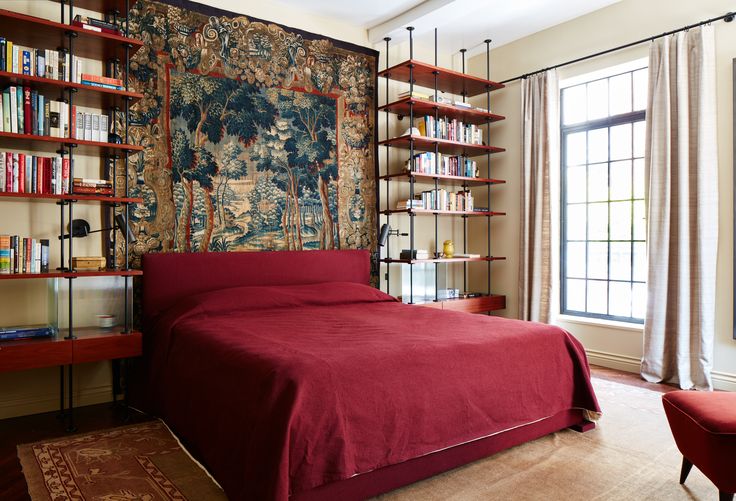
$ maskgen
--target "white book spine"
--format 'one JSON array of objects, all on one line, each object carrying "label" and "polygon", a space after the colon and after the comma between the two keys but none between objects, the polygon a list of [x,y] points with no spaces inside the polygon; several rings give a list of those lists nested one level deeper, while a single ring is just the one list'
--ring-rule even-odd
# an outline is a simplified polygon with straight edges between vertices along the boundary
[{"label": "white book spine", "polygon": [[11,131],[13,133],[18,133],[18,124],[17,93],[17,88],[14,86],[10,86],[10,103],[11,121],[10,119]]},{"label": "white book spine", "polygon": [[88,140],[91,141],[92,139],[92,119],[91,114],[85,113],[84,116],[84,140]]},{"label": "white book spine", "polygon": [[108,116],[103,113],[100,117],[100,142],[108,142]]},{"label": "white book spine", "polygon": [[92,114],[92,131],[91,133],[92,137],[92,141],[100,141],[100,115],[96,114]]},{"label": "white book spine", "polygon": [[0,152],[0,192],[4,192],[6,185],[6,174],[5,159],[6,157],[5,152]]}]

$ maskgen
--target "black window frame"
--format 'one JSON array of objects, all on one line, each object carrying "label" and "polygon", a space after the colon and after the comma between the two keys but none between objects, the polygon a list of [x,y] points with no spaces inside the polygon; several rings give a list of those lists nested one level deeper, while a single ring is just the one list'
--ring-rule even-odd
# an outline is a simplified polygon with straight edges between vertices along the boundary
[{"label": "black window frame", "polygon": [[586,199],[584,203],[586,207],[585,252],[585,303],[587,311],[587,282],[591,280],[605,282],[607,286],[607,311],[610,304],[610,282],[635,283],[646,283],[634,279],[634,260],[633,243],[641,240],[634,240],[634,225],[633,202],[640,199],[634,197],[633,178],[631,189],[632,212],[631,217],[631,240],[622,240],[626,242],[631,241],[632,245],[631,260],[631,281],[610,280],[611,260],[611,242],[617,242],[611,239],[611,216],[610,203],[627,200],[611,200],[610,187],[611,161],[610,156],[610,127],[627,124],[632,124],[632,170],[634,157],[633,144],[634,123],[646,121],[646,110],[639,110],[573,124],[565,125],[563,93],[565,89],[602,80],[609,80],[614,77],[628,73],[632,74],[632,110],[634,101],[633,82],[633,73],[647,67],[643,66],[637,68],[593,79],[560,89],[560,229],[560,314],[571,316],[616,321],[642,325],[645,319],[567,309],[567,167],[566,163],[567,153],[567,136],[574,133],[587,132],[607,127],[609,131],[608,144],[609,153],[606,162],[608,166],[609,193],[605,201],[608,205],[608,223],[607,236],[608,250],[607,279],[589,279],[588,274],[588,243],[598,241],[588,239],[588,224],[587,209],[592,202],[587,201],[589,165],[587,161],[588,145],[586,140]]}]

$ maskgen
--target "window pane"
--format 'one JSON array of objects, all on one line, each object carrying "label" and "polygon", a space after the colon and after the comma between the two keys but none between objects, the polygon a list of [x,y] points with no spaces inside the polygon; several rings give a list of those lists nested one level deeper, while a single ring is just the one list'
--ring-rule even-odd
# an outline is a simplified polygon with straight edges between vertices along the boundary
[{"label": "window pane", "polygon": [[566,154],[566,163],[568,166],[585,164],[586,154],[586,132],[576,133],[567,135]]},{"label": "window pane", "polygon": [[610,280],[631,280],[631,244],[628,242],[610,242]]},{"label": "window pane", "polygon": [[567,240],[585,240],[586,236],[586,204],[577,204],[575,205],[568,205],[567,210],[567,218],[566,222]]},{"label": "window pane", "polygon": [[585,278],[585,270],[586,258],[585,254],[586,244],[585,242],[569,242],[567,246],[566,267],[567,277]]},{"label": "window pane", "polygon": [[610,293],[609,298],[609,315],[627,317],[631,316],[632,285],[628,282],[611,282],[609,289]]},{"label": "window pane", "polygon": [[646,282],[647,277],[646,264],[646,244],[642,242],[633,242],[634,254],[634,266],[633,281]]},{"label": "window pane", "polygon": [[608,116],[608,79],[601,79],[587,84],[587,95],[588,111],[587,116],[588,120],[604,118]]},{"label": "window pane", "polygon": [[608,277],[608,243],[604,242],[588,242],[588,278],[593,278],[606,280]]},{"label": "window pane", "polygon": [[563,121],[564,125],[568,125],[585,121],[587,112],[586,101],[586,84],[582,84],[576,86],[567,88],[563,90]]},{"label": "window pane", "polygon": [[646,240],[646,223],[645,204],[643,200],[639,200],[634,202],[633,214],[633,227],[634,231],[633,240]]},{"label": "window pane", "polygon": [[647,303],[646,284],[633,283],[632,288],[632,317],[640,319],[644,319],[646,315]]},{"label": "window pane", "polygon": [[583,164],[582,166],[567,167],[566,192],[566,198],[568,203],[581,202],[586,202],[586,168]]},{"label": "window pane", "polygon": [[631,161],[627,160],[626,161],[612,162],[610,168],[610,200],[626,200],[631,199],[632,193],[632,167]]},{"label": "window pane", "polygon": [[610,240],[631,240],[631,202],[627,201],[624,202],[612,202],[610,205],[610,212],[611,216],[610,221]]},{"label": "window pane", "polygon": [[628,113],[632,111],[632,86],[631,73],[624,74],[615,76],[609,79],[610,116],[624,113]]},{"label": "window pane", "polygon": [[631,158],[632,148],[631,124],[627,123],[610,128],[610,160],[628,159]]},{"label": "window pane", "polygon": [[587,283],[587,311],[591,313],[607,314],[607,282],[603,281],[595,281],[589,280]]},{"label": "window pane", "polygon": [[643,68],[645,69],[638,70],[633,73],[634,101],[634,110],[637,111],[646,109],[647,102],[648,86],[648,68]]},{"label": "window pane", "polygon": [[633,196],[637,199],[641,199],[645,198],[645,180],[644,159],[638,159],[633,161],[634,177],[634,191]]},{"label": "window pane", "polygon": [[581,311],[585,311],[585,280],[577,280],[571,279],[566,281],[566,307],[568,310]]},{"label": "window pane", "polygon": [[588,165],[588,201],[591,202],[607,201],[609,196],[608,185],[608,165],[607,163]]},{"label": "window pane", "polygon": [[608,159],[608,128],[601,128],[599,129],[589,131],[588,136],[588,163],[606,162]]},{"label": "window pane", "polygon": [[608,203],[595,203],[588,206],[588,240],[608,240]]},{"label": "window pane", "polygon": [[635,123],[634,124],[634,147],[633,156],[643,158],[645,154],[645,137],[646,125],[644,121],[640,121]]}]

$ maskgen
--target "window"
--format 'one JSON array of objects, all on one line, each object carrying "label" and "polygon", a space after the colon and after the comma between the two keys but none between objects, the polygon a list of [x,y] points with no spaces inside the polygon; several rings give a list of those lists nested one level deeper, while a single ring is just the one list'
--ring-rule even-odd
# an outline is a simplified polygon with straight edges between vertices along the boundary
[{"label": "window", "polygon": [[561,313],[632,322],[643,322],[646,306],[646,233],[644,156],[645,142],[645,116],[648,74],[645,62],[635,68],[563,88],[561,95],[562,114],[561,121],[561,220]]}]

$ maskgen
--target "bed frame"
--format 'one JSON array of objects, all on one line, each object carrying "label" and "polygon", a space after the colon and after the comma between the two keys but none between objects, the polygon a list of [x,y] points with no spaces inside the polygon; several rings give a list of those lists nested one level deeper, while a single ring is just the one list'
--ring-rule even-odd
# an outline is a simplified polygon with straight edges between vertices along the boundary
[{"label": "bed frame", "polygon": [[[151,320],[183,297],[207,291],[230,287],[257,285],[282,285],[333,282],[352,282],[368,284],[370,279],[370,253],[363,250],[345,250],[341,251],[309,251],[147,254],[143,256],[144,278],[143,284],[144,364],[146,355],[146,337],[154,335],[146,327]],[[309,491],[297,493],[290,498],[296,501],[311,501],[335,499],[362,499],[380,494],[415,482],[557,431],[570,427],[578,431],[587,431],[595,426],[585,419],[582,410],[568,410],[540,421],[373,471],[344,480],[320,486]],[[141,404],[145,410],[152,410],[143,400]],[[140,382],[145,389],[145,377]]]}]

